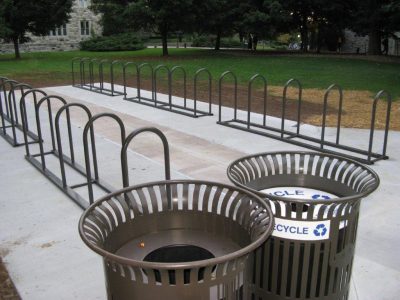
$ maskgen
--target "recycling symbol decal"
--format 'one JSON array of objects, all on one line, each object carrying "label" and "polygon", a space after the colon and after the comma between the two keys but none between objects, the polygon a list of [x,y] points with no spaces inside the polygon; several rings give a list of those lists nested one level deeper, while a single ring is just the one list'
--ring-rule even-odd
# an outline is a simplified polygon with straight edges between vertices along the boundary
[{"label": "recycling symbol decal", "polygon": [[321,224],[317,225],[313,232],[315,236],[325,236],[326,232],[327,234],[327,229],[325,225],[324,224]]},{"label": "recycling symbol decal", "polygon": [[323,200],[327,200],[331,199],[329,196],[325,195],[316,194],[312,196],[313,201],[314,200],[318,200],[322,199]]}]

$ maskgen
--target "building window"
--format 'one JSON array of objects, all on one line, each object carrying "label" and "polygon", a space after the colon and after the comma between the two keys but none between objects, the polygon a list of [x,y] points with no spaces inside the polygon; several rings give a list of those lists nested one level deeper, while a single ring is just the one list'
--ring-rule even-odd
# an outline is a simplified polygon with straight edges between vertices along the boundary
[{"label": "building window", "polygon": [[90,33],[90,26],[89,21],[81,21],[80,24],[81,31],[81,35],[89,35]]},{"label": "building window", "polygon": [[79,6],[83,8],[87,8],[88,6],[88,2],[90,1],[86,0],[79,0]]},{"label": "building window", "polygon": [[48,35],[51,36],[66,36],[67,34],[67,25],[65,24],[61,26],[53,29],[53,30],[50,31]]}]

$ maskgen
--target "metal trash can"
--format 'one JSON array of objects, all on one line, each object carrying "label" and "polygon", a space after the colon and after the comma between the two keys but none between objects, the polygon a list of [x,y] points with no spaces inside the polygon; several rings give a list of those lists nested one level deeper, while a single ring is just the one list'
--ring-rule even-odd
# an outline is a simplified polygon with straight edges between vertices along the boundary
[{"label": "metal trash can", "polygon": [[266,241],[273,229],[273,217],[272,212],[264,200],[248,191],[232,186],[209,182],[182,180],[155,182],[126,188],[106,196],[97,201],[86,210],[80,220],[79,231],[85,244],[103,257],[107,286],[108,299],[120,300],[129,299],[249,299],[247,285],[251,279],[248,273],[250,261],[249,254]]},{"label": "metal trash can", "polygon": [[348,299],[349,285],[355,246],[360,200],[375,190],[379,184],[378,175],[371,169],[353,160],[333,155],[310,152],[277,152],[257,154],[241,158],[230,164],[227,171],[229,179],[236,185],[255,193],[269,202],[275,217],[275,227],[271,237],[255,254],[255,266],[252,289],[255,299],[310,299],[341,300]]}]

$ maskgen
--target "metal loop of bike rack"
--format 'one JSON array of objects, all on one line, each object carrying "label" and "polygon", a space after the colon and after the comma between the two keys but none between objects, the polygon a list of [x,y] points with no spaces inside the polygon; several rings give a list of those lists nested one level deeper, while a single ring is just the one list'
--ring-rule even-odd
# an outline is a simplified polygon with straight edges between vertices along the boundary
[{"label": "metal loop of bike rack", "polygon": [[[36,134],[29,130],[29,121],[28,117],[26,104],[27,96],[31,94],[33,94],[33,98],[34,118],[36,122],[36,109],[38,99],[40,99],[47,96],[47,93],[39,89],[31,89],[22,94],[22,95],[19,102],[21,119],[21,131],[23,132],[24,142],[26,153],[30,154],[29,153],[29,144],[39,143],[38,131],[37,126],[36,127]],[[28,141],[28,136],[32,138],[32,134],[36,135],[36,140],[34,141]],[[24,134],[26,130],[27,134]],[[34,124],[37,125],[36,123]]]},{"label": "metal loop of bike rack", "polygon": [[[200,68],[202,69],[197,70],[194,76],[194,95],[193,99],[194,103],[194,115],[195,117],[199,116],[198,112],[202,115],[212,115],[212,76],[209,70],[205,68]],[[198,82],[198,78],[201,73],[206,73],[208,77],[208,95],[209,109],[208,113],[206,112],[202,112],[198,111],[197,109],[197,93],[198,87],[197,89]]]},{"label": "metal loop of bike rack", "polygon": [[[184,103],[183,108],[186,109],[187,107],[187,74],[185,70],[182,66],[175,66],[171,68],[170,72],[170,76],[171,80],[172,81],[173,78],[173,74],[178,70],[181,70],[183,75],[183,79],[184,95]],[[172,92],[172,87],[171,88],[171,94]],[[171,81],[171,85],[172,85],[172,83]]]},{"label": "metal loop of bike rack", "polygon": [[[72,61],[72,80],[73,86],[82,88],[112,96],[119,95],[124,95],[124,100],[131,101],[164,110],[196,118],[204,116],[212,115],[212,77],[210,72],[204,68],[199,69],[195,74],[194,81],[194,95],[193,106],[189,107],[187,99],[187,72],[182,66],[175,66],[170,69],[164,65],[160,65],[155,68],[149,63],[143,63],[139,64],[132,62],[123,63],[120,61],[114,61],[110,63],[107,59],[100,61],[96,59],[91,59],[90,70],[90,81],[87,85],[85,63],[89,60],[85,58],[74,58]],[[197,92],[198,78],[201,73],[207,73],[208,89],[208,101],[209,107],[208,111],[199,110],[197,107]],[[183,89],[184,93],[183,100],[183,104],[173,103],[172,87],[173,85],[172,80],[173,76],[179,69],[182,73],[183,77]],[[165,69],[167,73],[168,97],[168,101],[162,101],[157,98],[157,84],[158,74],[161,69]],[[141,90],[143,71],[144,68],[150,69],[151,97],[146,97],[142,95]],[[114,90],[115,85],[114,78],[116,65],[122,66],[123,88],[123,92],[118,92]],[[128,80],[132,72],[128,72],[133,66],[136,77],[136,95],[132,96],[128,95]],[[104,88],[105,78],[104,79],[105,69],[104,64],[110,64],[110,79],[111,89]],[[95,72],[94,67],[96,63],[100,64],[98,70],[100,87],[95,87],[94,76]],[[75,71],[74,67],[80,59],[80,84],[76,84]]]},{"label": "metal loop of bike rack", "polygon": [[[235,104],[233,119],[222,120],[222,111],[223,107],[221,91],[221,82],[226,72],[220,76],[219,93],[219,116],[217,124],[252,133],[275,139],[299,146],[326,153],[339,155],[367,164],[372,164],[377,161],[388,158],[387,153],[386,155],[389,130],[392,98],[389,93],[385,91],[378,92],[374,99],[372,106],[371,123],[369,130],[369,137],[367,150],[360,147],[351,146],[341,142],[341,122],[343,111],[343,93],[341,87],[335,84],[329,86],[324,95],[323,105],[321,135],[317,137],[301,133],[300,126],[301,121],[302,97],[302,87],[300,82],[295,79],[291,79],[285,84],[282,99],[282,107],[281,124],[280,128],[271,126],[266,123],[266,108],[269,99],[265,96],[264,107],[262,117],[263,119],[262,124],[255,122],[250,119],[252,98],[251,93],[252,83],[259,75],[255,75],[249,80],[248,89],[248,95],[247,120],[242,120],[237,117],[237,108]],[[382,98],[386,98],[387,103],[384,134],[384,139],[382,143],[382,152],[373,152],[376,117],[377,105]],[[333,90],[337,90],[338,94],[338,110],[337,117],[335,142],[326,140],[326,123],[328,103]],[[286,113],[287,95],[287,89],[292,85],[296,85],[298,92],[297,105],[296,130],[295,132],[285,129],[285,123],[287,119]]]},{"label": "metal loop of bike rack", "polygon": [[[14,147],[22,146],[26,143],[38,143],[38,136],[27,128],[27,135],[30,139],[25,140],[22,142],[18,140],[17,131],[16,129],[23,131],[22,122],[19,117],[19,113],[18,108],[20,109],[17,104],[17,97],[15,93],[18,89],[21,94],[21,99],[27,91],[32,91],[35,103],[37,98],[36,92],[42,92],[39,90],[33,90],[31,86],[27,84],[21,83],[14,80],[7,80],[3,77],[0,84],[0,105],[1,129],[0,134],[8,143]],[[5,107],[6,111],[4,113],[2,102],[2,97],[4,99]],[[3,97],[1,95],[1,89],[3,92]],[[11,133],[6,130],[11,129]],[[7,93],[7,85],[9,89]],[[8,126],[6,123],[7,120]]]},{"label": "metal loop of bike rack", "polygon": [[343,100],[343,92],[341,87],[336,84],[331,84],[333,85],[329,86],[325,93],[324,97],[323,116],[322,122],[321,139],[321,148],[325,147],[324,146],[325,137],[326,121],[327,108],[328,100],[330,94],[332,90],[336,89],[338,91],[339,97],[339,103],[336,130],[336,144],[339,144],[340,138],[341,119]]},{"label": "metal loop of bike rack", "polygon": [[[101,77],[99,63],[100,65],[100,60],[98,59],[91,59],[89,65],[89,69],[90,75],[89,73],[90,79],[90,86],[91,90],[95,89],[96,90],[100,90],[101,88]],[[93,66],[97,65],[97,70],[98,80],[96,81],[95,77],[95,73],[94,71],[95,67]],[[98,86],[96,86],[96,83],[98,83]]]},{"label": "metal loop of bike rack", "polygon": [[[0,95],[0,107],[2,112],[1,117],[8,122],[11,122],[11,114],[10,110],[13,109],[9,107],[9,98],[8,96],[14,85],[20,84],[19,83],[18,81],[7,79],[9,78],[2,77],[1,79],[0,88],[2,92]],[[4,101],[5,113],[3,110],[3,100]],[[1,94],[3,94],[3,96],[1,96]]]},{"label": "metal loop of bike rack", "polygon": [[[218,99],[219,107],[221,107],[222,103],[222,84],[225,77],[229,75],[233,78],[234,82],[234,120],[237,120],[237,111],[238,107],[237,100],[237,78],[235,74],[233,72],[229,71],[224,71],[226,72],[222,73],[219,79],[218,84]],[[220,123],[222,118],[221,113],[222,112],[221,109],[219,109],[218,120]]]},{"label": "metal loop of bike rack", "polygon": [[263,86],[263,105],[264,109],[263,120],[263,126],[266,126],[266,118],[267,98],[267,81],[265,77],[259,74],[255,74],[250,80],[248,84],[248,101],[247,122],[247,128],[250,128],[251,120],[251,109],[252,91],[252,87],[255,80],[259,78],[262,80]]},{"label": "metal loop of bike rack", "polygon": [[162,106],[168,105],[171,110],[172,106],[172,98],[171,91],[172,93],[171,81],[170,70],[167,66],[163,65],[159,65],[154,69],[153,78],[154,100],[154,106],[156,107],[158,106],[157,103],[158,102],[157,95],[157,76],[160,70],[165,70],[167,75],[168,93],[168,103],[162,101],[158,101],[161,103],[161,107]]},{"label": "metal loop of bike rack", "polygon": [[[7,91],[4,83],[9,81],[9,79],[5,77],[0,77],[0,109],[1,125],[1,129],[3,134],[6,134],[6,125],[5,123],[6,119],[9,123],[10,118],[10,114],[9,114]],[[3,98],[4,100],[4,104],[5,112],[3,109]]]},{"label": "metal loop of bike rack", "polygon": [[[281,128],[281,138],[283,139],[285,133],[289,135],[288,139],[289,138],[294,138],[300,135],[301,110],[302,96],[302,86],[300,82],[296,79],[290,79],[285,85],[283,90],[282,107]],[[298,92],[298,96],[297,117],[297,125],[296,136],[291,133],[285,130],[286,111],[287,95],[287,89],[292,85],[293,82],[296,86],[297,84]],[[264,123],[265,121],[265,116],[266,114],[264,110],[264,112]]]},{"label": "metal loop of bike rack", "polygon": [[[163,145],[164,157],[164,161],[165,181],[171,181],[170,161],[170,157],[169,146],[168,141],[165,135],[158,129],[154,127],[144,127],[136,130],[130,133],[126,138],[122,145],[121,154],[121,161],[122,173],[123,187],[127,189],[130,185],[127,152],[128,148],[133,139],[137,136],[143,133],[152,133],[156,135],[161,141]],[[171,191],[168,185],[166,191],[167,198],[168,208],[172,209],[173,205],[171,197]],[[124,195],[128,200],[130,196],[129,194]]]},{"label": "metal loop of bike rack", "polygon": [[124,100],[132,100],[139,97],[140,92],[139,89],[140,83],[140,79],[138,76],[136,77],[137,93],[136,97],[127,97],[128,78],[128,71],[130,67],[131,66],[135,67],[136,74],[140,73],[139,72],[138,68],[138,64],[137,64],[133,62],[128,62],[124,64],[123,69],[123,76],[124,94]]},{"label": "metal loop of bike rack", "polygon": [[80,66],[82,58],[78,57],[76,57],[71,60],[71,70],[72,86],[75,87],[79,87],[79,83],[78,85],[77,82],[75,75],[75,66],[78,62],[79,66],[79,80],[80,84],[82,84],[82,80],[81,65]]},{"label": "metal loop of bike rack", "polygon": [[[120,130],[121,144],[123,144],[125,140],[126,134],[126,130],[123,122],[117,115],[110,113],[100,113],[90,117],[84,128],[83,133],[83,141],[85,161],[85,171],[87,182],[88,191],[89,197],[89,202],[91,205],[94,201],[93,190],[93,184],[97,184],[99,186],[108,193],[116,190],[110,186],[105,182],[99,178],[99,173],[98,168],[96,148],[94,136],[94,132],[93,125],[97,120],[105,118],[110,118],[116,121],[118,125]],[[92,153],[93,169],[94,173],[94,177],[92,176],[91,172],[91,161],[89,149],[89,140],[88,136],[90,130],[90,138]]]}]

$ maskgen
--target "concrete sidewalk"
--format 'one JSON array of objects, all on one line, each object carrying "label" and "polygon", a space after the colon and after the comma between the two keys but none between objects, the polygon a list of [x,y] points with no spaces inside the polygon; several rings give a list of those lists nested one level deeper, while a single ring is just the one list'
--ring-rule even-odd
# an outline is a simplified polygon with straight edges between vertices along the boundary
[{"label": "concrete sidewalk", "polygon": [[[84,246],[78,235],[77,226],[82,210],[23,159],[24,147],[13,148],[0,138],[0,167],[3,171],[0,183],[0,250],[12,278],[23,299],[106,299],[101,259]],[[88,105],[92,112],[114,112],[122,118],[129,131],[142,126],[156,126],[165,133],[170,143],[173,178],[186,177],[227,182],[226,168],[231,161],[246,154],[269,151],[304,149],[271,139],[217,125],[215,116],[195,119],[122,100],[122,97],[111,97],[71,87],[54,87],[45,89],[48,93],[61,95],[69,102],[78,102]],[[400,294],[400,240],[397,236],[400,226],[398,195],[400,172],[400,154],[397,150],[400,146],[400,133],[391,131],[388,152],[390,160],[378,162],[373,168],[380,175],[381,183],[379,190],[362,203],[355,261],[353,269],[351,300],[375,300],[379,299],[396,300]],[[133,184],[162,178],[162,150],[159,142],[150,135],[137,140],[132,146],[130,153],[130,165]],[[97,140],[101,140],[98,150],[104,154],[102,161],[104,170],[111,170],[107,178],[116,188],[120,187],[119,171],[117,167],[119,146],[118,133],[111,123],[99,124],[96,128]],[[364,147],[366,130],[345,129],[342,133],[342,138]],[[80,114],[72,115],[75,134],[80,135],[85,121]],[[305,130],[318,134],[320,128],[304,125]],[[231,111],[227,108],[222,115],[227,118]],[[378,132],[377,141],[383,136]],[[328,132],[332,137],[334,132]]]}]

